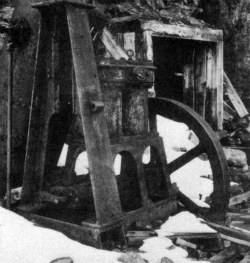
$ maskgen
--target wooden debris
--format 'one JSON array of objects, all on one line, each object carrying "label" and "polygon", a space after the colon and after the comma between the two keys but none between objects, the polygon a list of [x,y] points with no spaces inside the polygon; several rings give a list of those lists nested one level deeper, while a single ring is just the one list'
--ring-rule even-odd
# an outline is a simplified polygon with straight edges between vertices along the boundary
[{"label": "wooden debris", "polygon": [[224,71],[224,78],[225,86],[228,97],[233,105],[240,118],[241,118],[249,114],[246,108],[232,84],[226,73]]},{"label": "wooden debris", "polygon": [[153,231],[127,231],[126,235],[127,241],[129,246],[135,246],[142,245],[143,241],[144,240],[153,236],[157,236],[157,234]]},{"label": "wooden debris", "polygon": [[101,39],[103,43],[106,48],[110,53],[116,60],[120,60],[122,58],[127,60],[128,58],[128,56],[124,50],[117,42],[114,37],[109,30],[105,27],[102,34]]},{"label": "wooden debris", "polygon": [[231,246],[224,249],[214,256],[210,258],[210,262],[219,263],[226,263],[233,262],[236,258],[240,256],[240,254],[238,248],[236,244],[232,244]]},{"label": "wooden debris", "polygon": [[193,249],[197,249],[197,245],[194,244],[183,239],[179,238],[177,238],[176,241],[176,245],[178,245],[182,247],[185,247]]},{"label": "wooden debris", "polygon": [[223,104],[224,113],[223,111],[224,115],[224,119],[230,120],[231,119],[232,119],[237,116],[237,114],[235,110],[231,107],[224,101]]},{"label": "wooden debris", "polygon": [[250,247],[250,235],[243,232],[239,230],[234,229],[218,224],[206,221],[206,224],[220,233],[222,238],[230,241],[237,244]]},{"label": "wooden debris", "polygon": [[239,220],[244,221],[242,222],[249,223],[250,225],[250,215],[241,215],[240,217],[239,215]]},{"label": "wooden debris", "polygon": [[229,203],[229,207],[239,204],[244,203],[242,202],[247,202],[250,198],[250,191],[246,192],[242,194],[236,195],[238,196],[231,197]]},{"label": "wooden debris", "polygon": [[238,220],[242,215],[242,213],[238,213],[228,212],[227,215],[228,218],[230,218],[230,220]]}]

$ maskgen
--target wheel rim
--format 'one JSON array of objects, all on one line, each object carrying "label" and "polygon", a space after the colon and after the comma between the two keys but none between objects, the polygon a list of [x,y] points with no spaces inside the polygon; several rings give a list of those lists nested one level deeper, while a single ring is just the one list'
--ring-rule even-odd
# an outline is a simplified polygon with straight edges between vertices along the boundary
[{"label": "wheel rim", "polygon": [[229,180],[227,163],[224,152],[217,137],[212,129],[206,121],[197,113],[192,109],[184,104],[173,100],[155,97],[157,98],[149,98],[149,111],[150,115],[158,115],[179,122],[187,124],[190,129],[193,130],[196,135],[199,139],[199,144],[189,151],[171,162],[167,165],[167,169],[169,176],[174,172],[197,157],[203,153],[206,153],[210,162],[213,178],[213,186],[212,201],[210,207],[209,214],[225,215],[227,209],[229,197]]}]

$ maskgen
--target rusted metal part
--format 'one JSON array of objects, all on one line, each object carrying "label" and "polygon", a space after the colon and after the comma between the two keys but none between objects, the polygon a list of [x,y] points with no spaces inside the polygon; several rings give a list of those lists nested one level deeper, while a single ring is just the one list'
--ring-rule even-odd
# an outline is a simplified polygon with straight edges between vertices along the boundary
[{"label": "rusted metal part", "polygon": [[132,61],[118,62],[112,61],[102,61],[99,63],[98,70],[102,88],[103,95],[106,100],[106,116],[109,127],[109,131],[112,133],[111,136],[115,135],[115,130],[117,135],[122,134],[126,136],[146,133],[148,128],[147,89],[153,85],[154,81],[154,73],[155,67],[153,67],[151,63],[134,62]]},{"label": "rusted metal part", "polygon": [[214,186],[214,190],[212,196],[211,208],[209,212],[210,216],[213,214],[221,218],[225,216],[229,199],[229,180],[227,162],[222,148],[216,136],[211,128],[197,113],[187,106],[179,102],[173,100],[161,98],[149,98],[149,111],[151,115],[160,115],[178,122],[182,122],[188,125],[189,129],[193,131],[199,139],[199,144],[189,151],[167,165],[167,169],[170,174],[174,172],[189,162],[203,153],[206,153],[210,162],[213,176]]}]

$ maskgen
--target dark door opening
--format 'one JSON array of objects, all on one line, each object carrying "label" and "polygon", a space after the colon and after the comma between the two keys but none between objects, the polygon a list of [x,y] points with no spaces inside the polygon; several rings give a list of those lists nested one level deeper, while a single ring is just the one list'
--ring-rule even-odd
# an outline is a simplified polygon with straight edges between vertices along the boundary
[{"label": "dark door opening", "polygon": [[195,41],[163,37],[153,37],[153,42],[154,64],[157,68],[155,75],[155,86],[156,96],[165,97],[183,102],[184,96],[183,92],[184,80],[183,76],[184,69],[184,65],[190,64],[194,65],[195,57],[195,53],[197,49],[200,45],[200,42]]}]

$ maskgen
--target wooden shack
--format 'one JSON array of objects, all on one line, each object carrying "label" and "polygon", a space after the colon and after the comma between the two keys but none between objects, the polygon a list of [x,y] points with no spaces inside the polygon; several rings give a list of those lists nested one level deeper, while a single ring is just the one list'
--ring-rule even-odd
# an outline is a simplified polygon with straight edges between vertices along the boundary
[{"label": "wooden shack", "polygon": [[158,5],[151,3],[151,6],[128,3],[126,2],[111,6],[106,11],[113,15],[110,26],[110,30],[116,38],[119,45],[126,51],[132,51],[132,55],[131,59],[151,61],[156,68],[155,75],[155,84],[154,88],[157,96],[171,98],[185,103],[197,111],[202,117],[206,119],[215,130],[222,130],[223,112],[223,31],[211,28],[203,22],[187,15],[185,7],[174,3],[170,3],[163,9],[152,8]]}]

